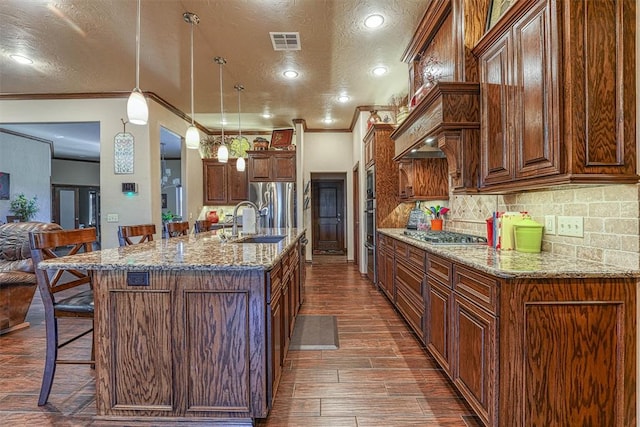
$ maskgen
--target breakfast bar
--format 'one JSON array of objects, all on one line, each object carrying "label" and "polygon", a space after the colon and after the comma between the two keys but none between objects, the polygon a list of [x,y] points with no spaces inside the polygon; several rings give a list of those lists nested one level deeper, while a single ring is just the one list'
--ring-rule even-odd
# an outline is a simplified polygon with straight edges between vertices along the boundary
[{"label": "breakfast bar", "polygon": [[98,419],[122,421],[146,421],[154,424],[199,422],[252,425],[254,419],[266,417],[273,401],[288,337],[303,298],[304,266],[304,229],[270,229],[260,236],[249,236],[223,241],[213,232],[159,240],[121,248],[101,250],[43,262],[40,267],[71,267],[93,271],[95,310],[96,394]]}]

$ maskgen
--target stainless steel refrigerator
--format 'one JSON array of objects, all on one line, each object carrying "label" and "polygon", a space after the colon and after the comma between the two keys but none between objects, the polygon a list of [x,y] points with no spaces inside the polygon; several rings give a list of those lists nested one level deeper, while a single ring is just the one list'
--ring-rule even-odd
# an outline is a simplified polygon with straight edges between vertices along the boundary
[{"label": "stainless steel refrigerator", "polygon": [[295,200],[295,183],[291,182],[251,182],[249,185],[249,200],[256,204],[260,210],[260,217],[258,221],[259,227],[266,228],[283,228],[296,227]]}]

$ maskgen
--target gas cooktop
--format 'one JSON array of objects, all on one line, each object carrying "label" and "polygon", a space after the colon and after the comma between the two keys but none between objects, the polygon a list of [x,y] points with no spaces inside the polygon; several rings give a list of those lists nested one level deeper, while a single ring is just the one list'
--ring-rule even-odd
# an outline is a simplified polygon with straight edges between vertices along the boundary
[{"label": "gas cooktop", "polygon": [[487,245],[487,239],[484,237],[461,233],[446,231],[423,231],[405,230],[404,235],[411,238],[435,245]]}]

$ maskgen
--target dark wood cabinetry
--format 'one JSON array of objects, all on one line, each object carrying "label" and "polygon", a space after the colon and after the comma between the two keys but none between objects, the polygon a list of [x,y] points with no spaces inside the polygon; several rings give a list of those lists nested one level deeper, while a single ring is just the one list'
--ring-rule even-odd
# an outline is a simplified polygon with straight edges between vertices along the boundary
[{"label": "dark wood cabinetry", "polygon": [[566,183],[636,183],[635,110],[634,77],[635,2],[631,0],[610,1],[596,0],[578,0],[567,2],[552,0],[526,0],[516,3],[508,13],[473,49],[479,60],[481,91],[481,147],[480,156],[481,186],[483,190],[512,191]]},{"label": "dark wood cabinetry", "polygon": [[385,124],[374,124],[368,130],[363,140],[365,149],[365,160],[369,171],[373,171],[374,188],[376,201],[375,220],[376,228],[393,227],[400,226],[396,217],[392,213],[398,204],[397,200],[398,180],[398,164],[393,160],[394,144],[390,137],[394,129],[393,125]]},{"label": "dark wood cabinetry", "polygon": [[[485,426],[507,427],[530,425],[603,425],[621,427],[636,423],[636,278],[622,277],[564,278],[499,277],[438,254],[428,252],[398,239],[379,233],[379,285],[413,330],[417,330],[422,315],[426,347]],[[423,287],[424,307],[416,306],[419,286]],[[417,267],[426,255],[426,275]],[[393,278],[395,299],[391,297],[387,285]]]},{"label": "dark wood cabinetry", "polygon": [[267,151],[248,151],[248,161],[249,181],[254,182],[271,182],[276,181],[291,182],[296,180],[296,151],[279,151],[269,150]]},{"label": "dark wood cabinetry", "polygon": [[378,288],[383,291],[390,300],[395,304],[395,257],[394,240],[382,234],[378,234],[377,255],[377,260],[376,264],[377,268],[377,272]]},{"label": "dark wood cabinetry", "polygon": [[440,158],[432,159],[403,159],[398,162],[399,166],[399,181],[398,194],[402,202],[420,200],[440,200],[449,198],[449,189],[447,177],[447,163]]},{"label": "dark wood cabinetry", "polygon": [[451,262],[430,253],[427,258],[427,279],[426,302],[426,344],[428,349],[449,377],[452,377],[452,338],[451,315],[453,307],[452,300],[452,290],[451,286],[452,266]]},{"label": "dark wood cabinetry", "polygon": [[247,171],[238,172],[234,162],[222,163],[214,159],[203,159],[203,205],[220,205],[235,204],[248,198],[248,188]]}]

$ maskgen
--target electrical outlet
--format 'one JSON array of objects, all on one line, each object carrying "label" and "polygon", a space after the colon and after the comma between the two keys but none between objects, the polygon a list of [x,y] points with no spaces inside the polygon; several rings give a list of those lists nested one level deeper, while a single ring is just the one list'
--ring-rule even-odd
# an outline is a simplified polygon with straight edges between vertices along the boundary
[{"label": "electrical outlet", "polygon": [[583,222],[583,217],[575,216],[558,216],[558,235],[564,236],[577,237],[584,237]]},{"label": "electrical outlet", "polygon": [[554,215],[545,215],[544,220],[545,220],[544,225],[544,230],[545,234],[549,234],[554,235],[556,234],[556,229],[555,225],[556,221]]},{"label": "electrical outlet", "polygon": [[107,222],[112,223],[118,222],[119,220],[119,215],[117,214],[107,214]]}]

